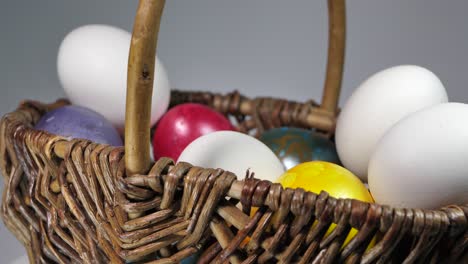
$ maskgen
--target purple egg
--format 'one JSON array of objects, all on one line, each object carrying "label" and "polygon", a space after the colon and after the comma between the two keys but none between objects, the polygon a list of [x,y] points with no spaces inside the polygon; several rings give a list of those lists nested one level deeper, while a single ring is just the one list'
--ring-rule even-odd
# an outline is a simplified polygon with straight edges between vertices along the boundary
[{"label": "purple egg", "polygon": [[102,115],[84,107],[69,105],[54,110],[46,113],[39,121],[35,127],[36,129],[46,131],[53,134],[69,138],[78,138],[90,140],[96,143],[107,144],[114,146],[122,146],[123,144],[122,140],[116,128]]}]

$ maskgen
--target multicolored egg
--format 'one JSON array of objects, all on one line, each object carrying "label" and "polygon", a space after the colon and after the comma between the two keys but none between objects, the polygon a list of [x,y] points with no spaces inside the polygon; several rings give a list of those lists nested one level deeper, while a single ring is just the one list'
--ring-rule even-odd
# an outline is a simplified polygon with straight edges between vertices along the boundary
[{"label": "multicolored egg", "polygon": [[169,157],[175,160],[179,158],[180,153],[193,141],[201,136],[217,131],[230,130],[235,130],[229,120],[221,114],[204,105],[192,103],[185,103],[177,106],[169,110],[161,119],[158,123],[155,129],[153,139],[153,148],[155,160],[164,157]]},{"label": "multicolored egg", "polygon": [[340,163],[334,143],[312,131],[300,128],[286,127],[276,128],[267,131],[262,134],[259,139],[264,143],[279,157],[286,169],[289,169],[299,164],[304,162],[317,160],[326,161],[338,164]]},{"label": "multicolored egg", "polygon": [[84,107],[69,105],[54,110],[46,113],[35,126],[36,129],[46,131],[53,134],[69,138],[78,138],[90,140],[96,143],[107,144],[115,146],[122,146],[123,144],[122,140],[118,132],[108,120],[102,115]]},{"label": "multicolored egg", "polygon": [[[373,203],[374,199],[359,178],[346,169],[338,165],[332,163],[320,161],[314,161],[310,162],[302,163],[290,169],[277,180],[284,188],[302,188],[307,191],[313,192],[319,194],[322,190],[328,192],[332,197],[339,198],[348,198]],[[344,245],[345,245],[357,234],[357,230],[352,229],[346,239]],[[336,225],[332,224],[330,227],[326,235],[330,234]]]}]

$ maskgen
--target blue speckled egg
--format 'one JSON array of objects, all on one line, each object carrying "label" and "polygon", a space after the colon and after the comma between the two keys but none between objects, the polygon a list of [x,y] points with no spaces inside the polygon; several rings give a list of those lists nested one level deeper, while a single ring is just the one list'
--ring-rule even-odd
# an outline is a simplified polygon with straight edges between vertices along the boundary
[{"label": "blue speckled egg", "polygon": [[338,164],[341,164],[335,148],[335,144],[328,139],[323,137],[312,131],[304,129],[289,127],[284,127],[280,128],[275,128],[264,132],[259,139],[264,143],[279,157],[286,169],[289,169],[301,163],[315,160],[326,161]]},{"label": "blue speckled egg", "polygon": [[109,121],[105,119],[102,115],[91,110],[83,107],[72,105],[65,106],[46,113],[35,126],[36,129],[46,131],[53,134],[69,138],[76,138],[87,139],[96,143],[107,144],[115,146],[122,146],[123,144],[122,140],[118,132]]}]

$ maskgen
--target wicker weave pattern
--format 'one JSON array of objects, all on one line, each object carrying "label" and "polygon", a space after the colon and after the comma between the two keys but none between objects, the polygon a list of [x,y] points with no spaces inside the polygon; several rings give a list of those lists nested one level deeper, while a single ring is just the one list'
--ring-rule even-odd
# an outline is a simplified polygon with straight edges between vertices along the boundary
[{"label": "wicker weave pattern", "polygon": [[[27,248],[31,261],[38,263],[123,263],[127,261],[139,261],[151,263],[176,263],[200,249],[205,248],[199,263],[263,263],[268,262],[291,263],[332,263],[337,261],[351,263],[386,263],[391,261],[409,263],[466,263],[468,259],[468,206],[453,206],[434,211],[411,209],[398,209],[346,199],[334,199],[323,192],[318,195],[299,189],[283,189],[280,185],[255,179],[248,172],[245,181],[236,181],[236,175],[217,169],[203,169],[184,163],[174,164],[170,159],[161,159],[155,163],[147,175],[126,176],[123,156],[125,150],[80,140],[68,140],[31,129],[43,113],[67,103],[60,101],[50,106],[34,102],[25,102],[14,112],[5,116],[0,127],[0,165],[6,182],[2,205],[2,218],[7,226]],[[224,113],[228,113],[236,118],[242,131],[247,132],[283,125],[311,126],[307,120],[316,111],[313,103],[302,104],[267,98],[251,100],[236,93],[224,96],[207,93],[194,93],[174,92],[172,105],[189,101],[207,104]],[[360,231],[348,245],[341,248],[351,226]],[[365,251],[374,234],[379,242],[371,250]],[[323,236],[332,222],[338,224],[328,238]],[[239,200],[243,207],[235,207]]]},{"label": "wicker weave pattern", "polygon": [[237,123],[236,127],[240,132],[249,133],[258,136],[265,130],[288,125],[296,127],[309,128],[314,127],[329,133],[334,131],[335,117],[320,109],[318,104],[313,100],[303,103],[295,102],[277,98],[263,97],[252,99],[243,96],[236,91],[228,94],[218,94],[206,92],[185,92],[175,90],[171,96],[171,106],[187,102],[199,103],[207,105],[219,112],[234,117]]}]

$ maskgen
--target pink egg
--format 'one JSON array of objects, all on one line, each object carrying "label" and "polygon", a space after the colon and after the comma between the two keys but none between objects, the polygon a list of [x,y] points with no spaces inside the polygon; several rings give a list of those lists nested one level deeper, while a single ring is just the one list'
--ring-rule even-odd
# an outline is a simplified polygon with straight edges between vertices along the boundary
[{"label": "pink egg", "polygon": [[153,140],[153,148],[155,160],[165,156],[177,160],[179,156],[186,146],[199,137],[216,131],[229,130],[234,130],[234,128],[226,117],[206,106],[200,104],[186,103],[177,106],[169,110],[161,119],[158,123],[155,130]]}]

